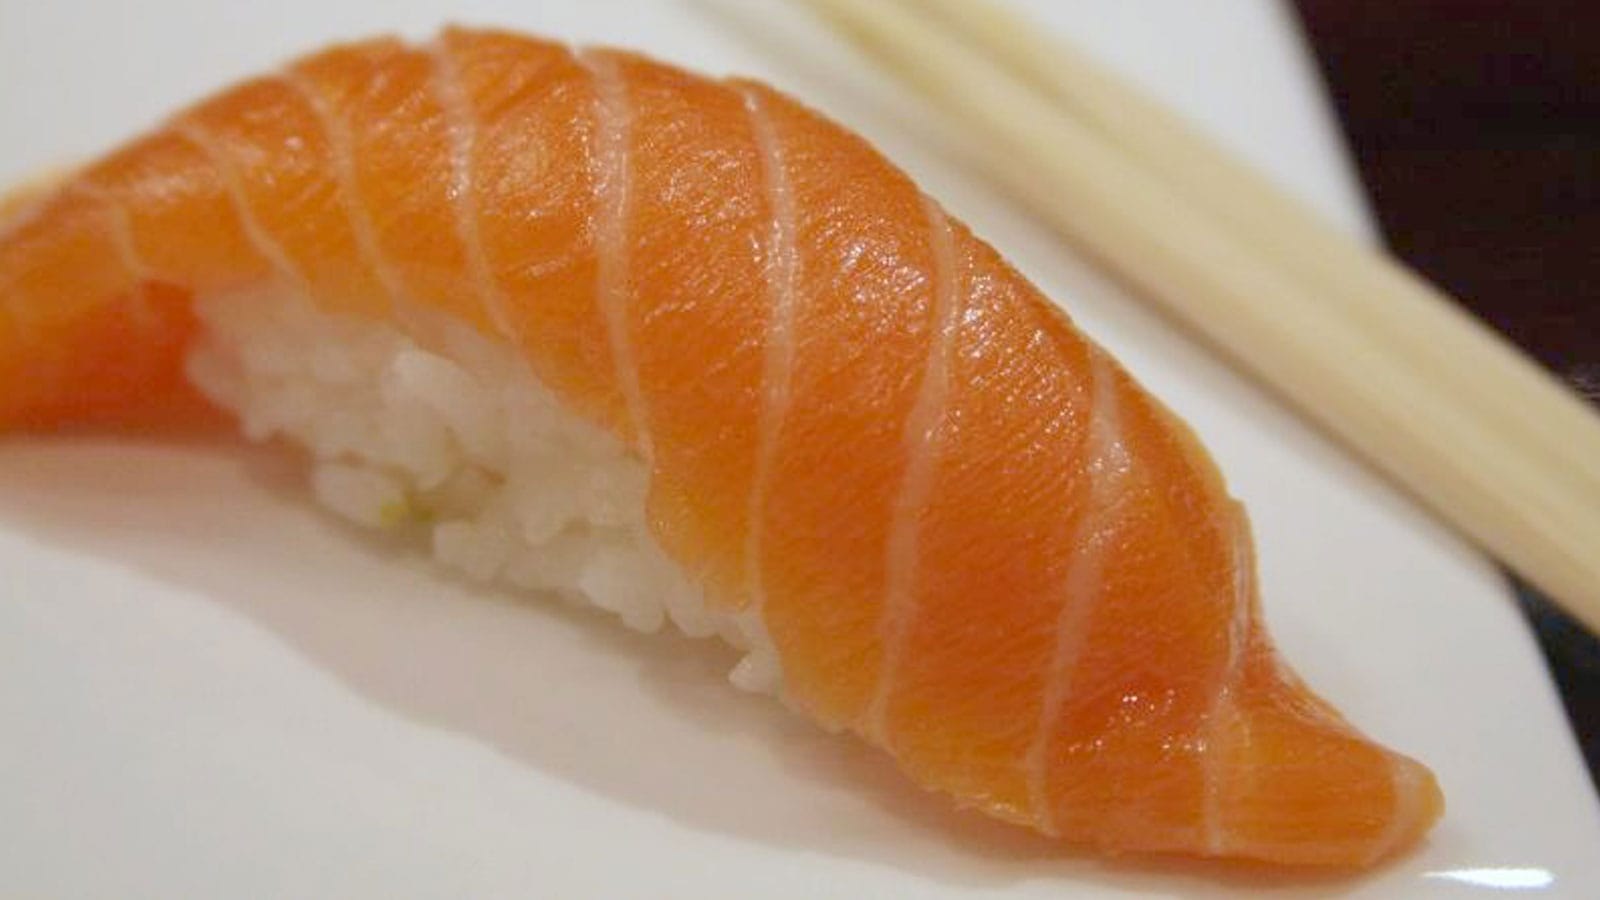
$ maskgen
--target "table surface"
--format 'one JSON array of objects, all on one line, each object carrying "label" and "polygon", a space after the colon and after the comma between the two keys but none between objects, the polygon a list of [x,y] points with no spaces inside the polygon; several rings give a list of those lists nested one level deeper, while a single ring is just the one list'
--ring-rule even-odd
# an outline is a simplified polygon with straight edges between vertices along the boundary
[{"label": "table surface", "polygon": [[[1549,0],[1519,4],[1485,0],[1389,0],[1381,16],[1344,0],[1297,0],[1298,11],[1322,70],[1385,241],[1399,255],[1592,399],[1600,400],[1600,132],[1600,56],[1593,47],[1600,30],[1600,5],[1588,0]],[[1596,782],[1600,784],[1600,642],[1531,591],[1522,594]]]}]

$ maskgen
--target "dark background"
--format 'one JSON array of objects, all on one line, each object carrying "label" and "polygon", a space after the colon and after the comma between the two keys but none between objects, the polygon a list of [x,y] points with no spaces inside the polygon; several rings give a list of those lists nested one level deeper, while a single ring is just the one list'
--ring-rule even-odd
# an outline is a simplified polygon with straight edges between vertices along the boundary
[{"label": "dark background", "polygon": [[[1386,240],[1394,252],[1590,397],[1600,403],[1600,0],[1295,0]],[[1595,781],[1600,785],[1600,643],[1532,592],[1522,591],[1523,605],[1539,636]]]}]

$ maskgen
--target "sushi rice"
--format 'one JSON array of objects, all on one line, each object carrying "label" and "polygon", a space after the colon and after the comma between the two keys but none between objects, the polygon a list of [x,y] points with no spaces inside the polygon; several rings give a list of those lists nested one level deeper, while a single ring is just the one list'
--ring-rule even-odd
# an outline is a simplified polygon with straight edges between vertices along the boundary
[{"label": "sushi rice", "polygon": [[[188,376],[207,397],[236,415],[247,437],[260,442],[279,436],[306,449],[312,460],[311,483],[317,499],[336,514],[358,525],[416,535],[442,563],[473,580],[586,603],[614,614],[632,628],[652,633],[669,622],[690,637],[718,636],[745,653],[729,680],[749,690],[779,694],[781,676],[775,652],[757,611],[716,609],[657,545],[646,522],[647,467],[608,432],[561,406],[510,347],[430,310],[407,309],[398,317],[410,327],[324,312],[286,288],[276,287],[199,298],[195,306],[203,331],[187,362]],[[427,335],[426,348],[409,335]]]}]

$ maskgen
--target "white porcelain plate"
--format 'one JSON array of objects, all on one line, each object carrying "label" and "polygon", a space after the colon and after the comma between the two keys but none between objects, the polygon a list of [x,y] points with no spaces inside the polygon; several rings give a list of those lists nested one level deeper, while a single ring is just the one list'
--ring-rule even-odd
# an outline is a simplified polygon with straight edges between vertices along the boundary
[{"label": "white porcelain plate", "polygon": [[[729,653],[684,638],[635,636],[604,617],[475,591],[407,553],[338,525],[313,507],[292,457],[196,438],[0,438],[0,897],[732,897],[1203,896],[1247,890],[1273,895],[1458,896],[1505,888],[1578,896],[1600,882],[1600,815],[1540,659],[1495,570],[1340,452],[1094,272],[1016,208],[958,167],[921,106],[802,18],[773,3],[494,0],[228,3],[176,0],[124,4],[0,0],[0,180],[92,155],[200,94],[330,40],[392,29],[423,36],[447,18],[638,47],[701,70],[762,75],[863,132],[1005,253],[1198,429],[1255,519],[1268,620],[1285,653],[1312,683],[1375,736],[1430,763],[1448,793],[1449,812],[1420,851],[1356,878],[1250,877],[1211,867],[1098,860],[948,808],[904,783],[879,756],[725,684]],[[1364,222],[1291,20],[1267,1],[1034,2],[1032,12],[1155,89],[1351,229]]]}]

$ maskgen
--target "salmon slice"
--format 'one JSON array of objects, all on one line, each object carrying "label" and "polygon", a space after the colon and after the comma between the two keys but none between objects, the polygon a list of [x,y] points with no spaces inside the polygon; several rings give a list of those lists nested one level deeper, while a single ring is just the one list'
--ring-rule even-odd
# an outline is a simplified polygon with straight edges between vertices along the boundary
[{"label": "salmon slice", "polygon": [[321,310],[396,324],[422,343],[442,315],[512,348],[566,406],[619,437],[649,471],[648,523],[661,545],[719,608],[757,615],[776,650],[788,699],[826,727],[852,730],[893,756],[915,782],[1003,819],[1109,852],[1158,852],[1332,866],[1364,866],[1416,843],[1443,811],[1440,790],[1426,767],[1369,741],[1304,686],[1276,656],[1261,620],[1248,523],[1193,435],[1008,264],[862,140],[778,92],[754,82],[709,80],[623,51],[581,49],[504,33],[450,29],[422,48],[387,38],[333,48],[215,96],[0,216],[0,428],[40,428],[97,420],[152,421],[158,410],[200,405],[180,373],[197,331],[192,297],[274,283],[310,298]]}]

